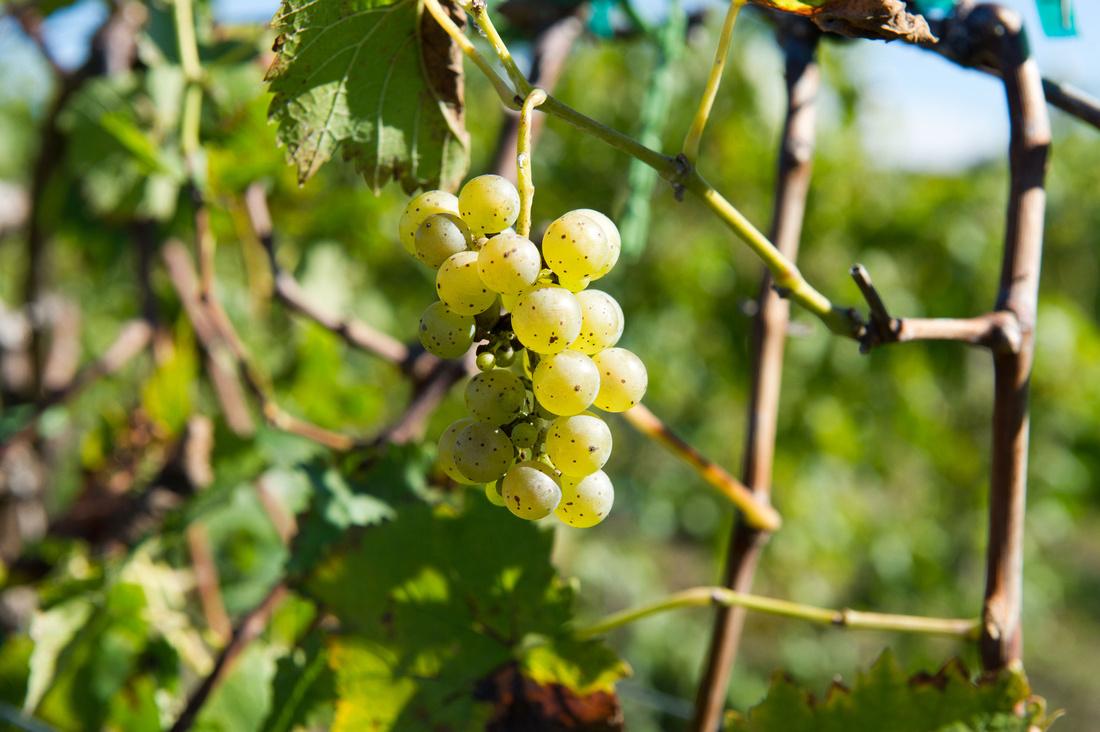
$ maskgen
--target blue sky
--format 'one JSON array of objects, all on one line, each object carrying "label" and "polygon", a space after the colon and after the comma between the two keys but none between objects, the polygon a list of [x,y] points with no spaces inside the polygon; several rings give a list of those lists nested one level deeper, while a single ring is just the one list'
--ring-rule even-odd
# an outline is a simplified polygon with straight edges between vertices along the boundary
[{"label": "blue sky", "polygon": [[[868,148],[880,165],[916,170],[950,171],[1003,153],[1009,134],[1003,112],[1002,90],[996,81],[979,73],[962,70],[932,54],[897,43],[868,43],[858,44],[849,54],[853,73],[867,92],[859,123],[869,130],[890,130],[890,134],[868,135]],[[1046,77],[1071,83],[1100,97],[1100,54],[1095,47],[1100,30],[1100,0],[1076,0],[1079,34],[1078,38],[1047,38],[1040,32],[1034,0],[1000,0],[1021,12],[1030,31],[1032,47]],[[70,10],[55,14],[45,28],[48,43],[62,62],[72,66],[80,62],[89,34],[103,18],[103,6],[95,0],[83,0]],[[215,11],[221,19],[232,22],[261,21],[271,17],[279,0],[214,0]],[[0,28],[0,57],[19,52],[18,44],[8,42],[18,34],[10,25]],[[666,0],[641,0],[638,5],[645,15],[659,17]],[[714,0],[684,0],[687,8],[723,4]],[[896,139],[905,139],[905,145],[892,144]]]}]

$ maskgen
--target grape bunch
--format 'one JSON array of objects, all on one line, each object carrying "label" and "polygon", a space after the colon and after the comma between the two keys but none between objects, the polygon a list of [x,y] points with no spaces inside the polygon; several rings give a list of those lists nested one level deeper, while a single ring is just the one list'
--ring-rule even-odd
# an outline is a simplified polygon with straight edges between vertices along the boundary
[{"label": "grape bunch", "polygon": [[590,408],[622,413],[640,402],[648,385],[646,367],[633,352],[616,346],[624,330],[624,315],[617,301],[605,292],[587,287],[610,271],[618,260],[622,241],[615,225],[605,214],[588,209],[570,211],[548,225],[540,245],[512,230],[520,210],[519,192],[507,179],[492,174],[469,179],[457,196],[437,190],[422,193],[409,202],[399,222],[400,239],[408,253],[436,270],[437,299],[423,312],[418,333],[424,349],[442,358],[461,358],[475,343],[478,372],[466,385],[465,400],[470,416],[450,424],[438,440],[440,468],[461,484],[484,484],[488,499],[526,520],[538,520],[553,513],[565,524],[583,529],[596,525],[608,515],[614,500],[613,484],[602,469],[612,452],[612,432]]}]

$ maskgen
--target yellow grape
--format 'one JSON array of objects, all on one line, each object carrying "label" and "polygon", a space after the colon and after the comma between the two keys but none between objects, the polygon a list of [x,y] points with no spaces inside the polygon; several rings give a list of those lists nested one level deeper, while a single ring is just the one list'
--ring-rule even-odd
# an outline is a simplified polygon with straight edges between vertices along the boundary
[{"label": "yellow grape", "polygon": [[582,311],[582,329],[577,341],[573,344],[573,348],[589,355],[595,354],[605,349],[615,346],[623,332],[625,318],[622,309],[614,298],[605,292],[597,290],[586,290],[576,295]]},{"label": "yellow grape", "polygon": [[514,233],[501,233],[489,239],[480,250],[478,260],[478,269],[482,280],[491,289],[503,295],[516,295],[535,284],[541,269],[541,255],[537,247],[529,240]]},{"label": "yellow grape", "polygon": [[551,514],[557,506],[562,496],[557,477],[549,467],[537,461],[527,461],[516,464],[508,471],[502,482],[502,494],[506,507],[515,515],[526,520],[538,520]]},{"label": "yellow grape", "polygon": [[614,488],[608,476],[601,470],[581,478],[563,477],[561,481],[562,497],[555,512],[557,518],[568,525],[578,528],[589,528],[602,522],[612,508],[614,501]]},{"label": "yellow grape", "polygon": [[614,267],[618,260],[621,252],[621,235],[615,223],[606,215],[593,209],[580,209],[576,211],[590,217],[600,226],[607,240],[610,250],[610,256],[604,268],[595,274],[593,280],[604,276]]},{"label": "yellow grape", "polygon": [[495,234],[503,231],[514,224],[518,216],[520,205],[519,195],[514,185],[504,177],[489,174],[476,177],[468,181],[460,191],[458,199],[459,209],[464,220],[476,235]]},{"label": "yellow grape", "polygon": [[558,276],[574,282],[593,277],[606,269],[612,253],[607,238],[598,222],[583,213],[572,211],[565,214],[550,224],[543,237],[542,246],[543,255],[548,265]]},{"label": "yellow grape", "polygon": [[494,481],[485,485],[485,494],[490,503],[496,506],[504,507],[505,504],[503,496],[501,492],[500,481]]},{"label": "yellow grape", "polygon": [[564,288],[552,285],[543,285],[529,289],[522,294],[512,310],[512,323],[514,331],[526,348],[541,354],[551,354],[563,351],[576,339],[580,332],[582,321],[581,309],[576,297]]},{"label": "yellow grape", "polygon": [[538,402],[548,411],[556,415],[567,416],[580,414],[592,404],[600,388],[600,372],[591,358],[577,351],[568,350],[561,353],[543,357],[536,368],[532,378],[533,390]]},{"label": "yellow grape", "polygon": [[593,360],[598,369],[600,381],[599,392],[594,402],[597,407],[607,412],[623,412],[638,404],[644,396],[648,383],[648,376],[644,363],[632,352],[623,348],[611,348],[594,355]]},{"label": "yellow grape", "polygon": [[416,256],[415,236],[418,229],[425,219],[432,215],[443,213],[459,215],[459,200],[453,194],[439,190],[432,190],[420,194],[409,201],[399,221],[399,237],[402,244],[409,254]]},{"label": "yellow grape", "polygon": [[550,426],[546,434],[545,445],[547,455],[558,470],[565,475],[578,477],[588,475],[601,469],[610,457],[612,449],[612,434],[605,422],[597,416],[586,413],[556,419]]},{"label": "yellow grape", "polygon": [[439,298],[451,311],[466,315],[472,315],[482,312],[491,306],[497,295],[486,287],[478,273],[478,251],[462,251],[451,256],[440,266],[436,278],[436,287]]}]

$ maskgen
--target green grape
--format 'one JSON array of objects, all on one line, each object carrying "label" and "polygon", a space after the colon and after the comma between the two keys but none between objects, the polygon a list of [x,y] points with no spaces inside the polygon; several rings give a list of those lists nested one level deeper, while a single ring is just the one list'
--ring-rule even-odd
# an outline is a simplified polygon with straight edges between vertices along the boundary
[{"label": "green grape", "polygon": [[464,220],[475,234],[493,234],[501,232],[514,224],[518,216],[520,205],[519,195],[514,185],[506,179],[497,175],[481,175],[470,180],[464,185],[459,194],[458,201],[459,209]]},{"label": "green grape", "polygon": [[470,242],[470,233],[468,228],[458,216],[453,214],[434,214],[425,219],[416,232],[414,239],[417,259],[436,269],[450,256],[467,249]]},{"label": "green grape", "polygon": [[532,380],[534,393],[540,404],[548,411],[559,416],[568,416],[580,414],[592,404],[600,388],[600,373],[592,359],[577,351],[568,350],[542,359],[535,370]]},{"label": "green grape", "polygon": [[594,355],[593,360],[598,368],[600,380],[599,392],[594,402],[597,407],[607,412],[623,412],[638,404],[644,396],[648,383],[648,376],[644,363],[632,352],[623,348],[611,348]]},{"label": "green grape", "polygon": [[562,494],[556,476],[550,467],[538,461],[519,462],[509,470],[502,481],[502,493],[506,507],[515,515],[526,520],[538,520],[551,514],[559,503]]},{"label": "green grape", "polygon": [[520,297],[512,311],[512,329],[526,348],[541,354],[551,354],[563,351],[579,336],[582,320],[581,309],[576,297],[565,288],[544,284],[525,291]]},{"label": "green grape", "polygon": [[496,299],[496,294],[488,289],[481,280],[477,269],[478,253],[473,251],[463,251],[453,255],[443,262],[437,273],[436,280],[437,293],[441,301],[454,312],[466,315],[475,315],[489,308]]},{"label": "green grape", "polygon": [[539,434],[539,430],[535,425],[530,422],[520,422],[513,427],[511,433],[511,438],[514,446],[521,449],[529,449],[534,447],[538,440]]},{"label": "green grape", "polygon": [[557,469],[567,476],[583,476],[591,474],[601,469],[609,458],[612,450],[612,435],[604,420],[588,413],[556,419],[548,429],[545,442],[546,453]]},{"label": "green grape", "polygon": [[574,293],[578,293],[586,289],[593,279],[589,277],[584,277],[577,279],[572,279],[567,277],[559,276],[558,279],[559,284],[563,287]]},{"label": "green grape", "polygon": [[479,273],[484,283],[491,289],[504,295],[516,295],[534,284],[541,270],[541,255],[538,249],[530,240],[513,233],[502,233],[491,238],[480,251],[478,261]]},{"label": "green grape", "polygon": [[456,421],[446,428],[438,440],[438,461],[441,468],[452,479],[461,484],[473,485],[477,482],[469,479],[459,470],[455,462],[456,439],[459,433],[468,426],[476,424],[476,420],[472,418],[464,418]]},{"label": "green grape", "polygon": [[498,349],[495,354],[496,364],[502,368],[509,368],[514,362],[515,356],[515,352],[512,346],[507,344]]},{"label": "green grape", "polygon": [[602,522],[612,508],[614,501],[614,488],[608,476],[601,470],[581,478],[563,477],[561,481],[562,497],[555,512],[556,517],[567,525],[579,528],[589,528]]},{"label": "green grape", "polygon": [[607,238],[599,224],[587,215],[572,210],[552,222],[545,232],[542,243],[542,251],[548,265],[558,276],[574,282],[592,277],[605,270],[612,253]]},{"label": "green grape", "polygon": [[409,254],[416,256],[415,236],[421,224],[430,216],[443,213],[459,215],[459,201],[453,194],[439,190],[423,192],[409,201],[399,221],[399,237],[402,244]]},{"label": "green grape", "polygon": [[450,359],[461,357],[472,346],[475,329],[474,318],[457,314],[447,308],[442,302],[437,301],[430,304],[421,316],[419,328],[419,339],[424,348],[429,352],[441,358]]},{"label": "green grape", "polygon": [[496,359],[492,352],[484,351],[476,355],[475,364],[480,371],[487,371],[492,370],[495,366]]},{"label": "green grape", "polygon": [[501,492],[500,481],[494,481],[485,485],[485,494],[489,501],[493,505],[502,507],[505,506],[505,502]]},{"label": "green grape", "polygon": [[598,290],[587,290],[576,295],[582,311],[582,330],[573,348],[589,355],[595,354],[616,344],[622,335],[625,319],[621,308],[615,299],[606,293]]},{"label": "green grape", "polygon": [[494,369],[477,374],[468,382],[465,392],[465,403],[471,415],[477,419],[492,425],[503,425],[516,419],[524,405],[526,390],[520,378],[511,372],[503,369]]},{"label": "green grape", "polygon": [[621,235],[614,222],[604,214],[592,209],[580,209],[576,211],[589,216],[600,226],[608,242],[611,254],[604,268],[595,274],[593,280],[604,276],[614,267],[618,260],[621,252]]},{"label": "green grape", "polygon": [[504,432],[497,427],[480,421],[476,421],[459,431],[455,439],[454,456],[455,465],[462,474],[477,482],[488,482],[495,481],[506,472],[513,461],[514,453],[512,443]]}]

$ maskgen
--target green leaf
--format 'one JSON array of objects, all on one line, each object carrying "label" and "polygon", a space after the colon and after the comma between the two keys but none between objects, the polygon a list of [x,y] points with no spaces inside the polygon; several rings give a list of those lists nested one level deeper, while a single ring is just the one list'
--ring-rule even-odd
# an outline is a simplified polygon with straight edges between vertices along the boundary
[{"label": "green leaf", "polygon": [[822,702],[782,674],[775,679],[767,697],[746,716],[732,715],[727,726],[735,732],[868,732],[886,729],[896,732],[1026,732],[1032,728],[1045,729],[1054,719],[1045,715],[1043,701],[1031,696],[1027,681],[1022,673],[1009,671],[973,679],[959,660],[950,662],[934,675],[921,673],[909,678],[888,649],[867,672],[859,674],[851,690],[835,682]]},{"label": "green leaf", "polygon": [[345,632],[329,642],[329,663],[335,672],[339,696],[334,729],[431,729],[434,725],[456,729],[484,729],[489,720],[511,719],[513,695],[496,696],[486,691],[505,668],[520,667],[533,693],[553,693],[579,699],[597,693],[617,710],[612,684],[628,672],[627,666],[599,641],[578,641],[570,637],[565,625],[572,619],[574,595],[571,585],[558,577],[550,563],[553,534],[480,500],[471,500],[461,513],[417,502],[401,507],[395,520],[360,531],[348,547],[322,563],[307,582],[305,590],[339,618]]},{"label": "green leaf", "polygon": [[308,636],[301,646],[279,660],[273,684],[273,702],[271,711],[262,728],[263,732],[286,732],[301,725],[309,729],[326,728],[331,724],[331,708],[336,696],[334,675],[328,664],[327,651],[320,632],[315,631]]},{"label": "green leaf", "polygon": [[264,644],[253,642],[235,663],[225,680],[217,687],[203,707],[193,728],[198,732],[232,732],[257,730],[268,715],[272,702],[272,680],[275,674],[275,666],[270,648]]},{"label": "green leaf", "polygon": [[29,713],[35,710],[54,679],[57,668],[58,659],[64,649],[92,614],[93,605],[89,599],[78,597],[35,615],[31,622],[29,634],[34,646],[29,663],[29,675],[23,709]]},{"label": "green leaf", "polygon": [[310,509],[302,523],[294,543],[293,552],[287,568],[291,575],[307,572],[322,558],[331,547],[341,539],[349,528],[366,526],[393,518],[394,514],[389,505],[373,496],[355,491],[335,469],[315,463],[303,468],[313,489],[314,496]]},{"label": "green leaf", "polygon": [[278,136],[298,170],[299,182],[303,183],[340,149],[377,193],[390,179],[398,181],[408,193],[420,187],[456,188],[468,166],[468,136],[464,128],[461,54],[417,0],[353,0],[338,3],[313,0],[285,0],[271,25],[281,34],[275,45],[279,52],[268,76],[273,97],[269,117],[278,124]]}]

